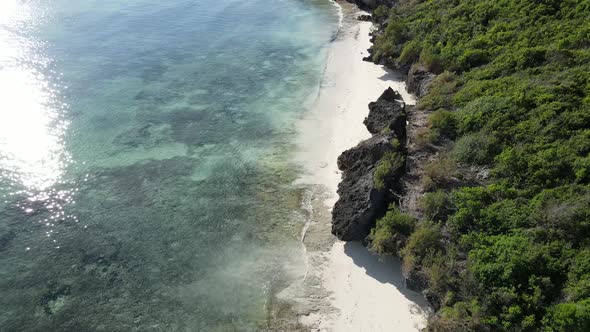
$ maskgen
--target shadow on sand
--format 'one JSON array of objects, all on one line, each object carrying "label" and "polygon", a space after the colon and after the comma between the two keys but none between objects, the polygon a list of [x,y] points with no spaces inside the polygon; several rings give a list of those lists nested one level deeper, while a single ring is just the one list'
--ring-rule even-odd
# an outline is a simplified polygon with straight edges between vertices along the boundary
[{"label": "shadow on sand", "polygon": [[398,81],[405,82],[403,75],[399,72],[392,70],[384,66],[380,66],[386,73],[379,77],[380,80],[385,81]]},{"label": "shadow on sand", "polygon": [[344,253],[351,258],[356,265],[362,267],[369,276],[382,283],[386,283],[391,284],[396,287],[399,292],[412,302],[416,304],[414,310],[429,315],[432,311],[424,297],[420,294],[409,289],[404,285],[400,260],[394,257],[388,256],[380,256],[372,254],[358,242],[347,242],[344,246]]}]

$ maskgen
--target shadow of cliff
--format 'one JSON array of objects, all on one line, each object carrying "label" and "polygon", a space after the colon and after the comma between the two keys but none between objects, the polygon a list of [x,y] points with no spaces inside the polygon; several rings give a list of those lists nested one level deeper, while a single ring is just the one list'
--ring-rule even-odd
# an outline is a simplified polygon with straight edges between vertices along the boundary
[{"label": "shadow of cliff", "polygon": [[344,246],[344,253],[349,256],[357,266],[363,267],[367,275],[382,283],[386,283],[391,284],[397,288],[403,296],[414,303],[419,308],[412,308],[421,311],[427,314],[431,314],[431,310],[425,298],[420,293],[410,290],[404,285],[401,267],[401,261],[395,257],[387,256],[379,256],[370,253],[368,249],[358,242],[347,242]]},{"label": "shadow of cliff", "polygon": [[384,66],[380,65],[380,66],[385,72],[385,74],[384,74],[377,79],[379,79],[383,81],[400,81],[405,82],[403,75],[399,72],[392,70]]}]

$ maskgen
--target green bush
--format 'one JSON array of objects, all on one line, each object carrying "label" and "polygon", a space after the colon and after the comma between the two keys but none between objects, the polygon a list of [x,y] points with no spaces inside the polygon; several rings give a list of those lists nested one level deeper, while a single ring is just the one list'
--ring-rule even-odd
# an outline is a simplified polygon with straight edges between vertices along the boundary
[{"label": "green bush", "polygon": [[440,332],[473,331],[484,331],[488,330],[484,326],[482,316],[485,314],[484,309],[475,299],[468,302],[463,302],[463,301],[456,303],[452,306],[443,307],[438,315],[429,321],[429,326],[430,330]]},{"label": "green bush", "polygon": [[590,248],[586,248],[578,253],[576,255],[572,260],[572,264],[568,273],[568,279],[565,288],[565,292],[567,300],[572,301],[576,301],[582,299],[586,299],[590,298]]},{"label": "green bush", "polygon": [[450,158],[441,157],[443,158],[434,161],[424,166],[424,171],[422,179],[422,186],[425,191],[430,191],[445,185],[446,183],[450,182],[451,178],[456,175],[456,165],[454,161]]},{"label": "green bush", "polygon": [[386,182],[403,166],[404,160],[404,156],[397,152],[393,151],[391,152],[387,152],[380,161],[373,174],[374,185],[376,189],[381,190],[385,189]]},{"label": "green bush", "polygon": [[385,5],[381,5],[377,7],[373,12],[374,17],[378,20],[382,20],[388,17],[390,9],[386,6]]},{"label": "green bush", "polygon": [[499,152],[500,148],[498,141],[493,136],[479,132],[478,133],[468,134],[457,140],[453,148],[452,155],[458,163],[484,165],[490,163],[498,152]]},{"label": "green bush", "polygon": [[450,138],[454,138],[456,134],[456,121],[454,117],[452,112],[445,110],[438,110],[429,115],[429,121],[431,129],[439,131],[441,136],[444,136]]},{"label": "green bush", "polygon": [[373,58],[374,61],[378,61],[382,58],[396,57],[397,44],[403,41],[404,37],[404,28],[400,20],[392,20],[387,26],[383,35],[381,35],[376,38],[376,42],[373,46],[374,53]]},{"label": "green bush", "polygon": [[425,69],[429,71],[437,74],[442,72],[444,67],[443,65],[443,61],[440,55],[436,54],[433,49],[425,47],[421,51],[419,57],[419,62]]},{"label": "green bush", "polygon": [[485,64],[489,62],[489,57],[486,51],[479,49],[468,49],[459,57],[458,61],[459,65],[457,69],[461,71],[465,71]]},{"label": "green bush", "polygon": [[430,92],[419,100],[416,107],[429,111],[434,111],[439,109],[450,108],[453,106],[453,95],[456,91],[458,83],[457,78],[453,73],[447,71],[436,76],[430,85]]},{"label": "green bush", "polygon": [[541,323],[538,318],[543,316],[544,311],[543,306],[551,303],[551,299],[559,295],[559,290],[563,282],[561,273],[566,265],[566,260],[559,255],[562,243],[540,244],[523,235],[500,235],[496,236],[483,237],[476,242],[474,249],[469,252],[469,269],[477,281],[482,294],[486,294],[485,300],[491,315],[497,318],[497,328],[508,329],[530,330]]},{"label": "green bush", "polygon": [[579,302],[569,303],[561,303],[551,307],[543,321],[543,324],[546,331],[557,332],[584,331],[590,331],[590,300],[588,298]]},{"label": "green bush", "polygon": [[405,65],[410,65],[418,60],[422,51],[422,47],[419,41],[413,40],[404,45],[400,55],[397,60],[400,64]]},{"label": "green bush", "polygon": [[[421,203],[427,218],[441,220],[441,225],[420,222],[403,248],[404,268],[415,276],[428,279],[430,296],[442,306],[429,325],[431,331],[587,331],[590,282],[588,267],[590,240],[590,48],[590,1],[524,0],[504,1],[482,0],[439,0],[435,1],[400,1],[390,11],[388,32],[376,39],[375,49],[403,65],[422,66],[438,74],[430,85],[429,92],[418,101],[416,108],[432,114],[429,128],[418,133],[418,145],[425,146],[431,141],[442,154],[437,161],[424,165],[422,184],[425,191],[455,188],[448,197],[437,191],[426,195]],[[469,165],[492,166],[489,178],[481,180]],[[445,219],[439,211],[446,198],[454,204]],[[469,177],[457,172],[454,162],[458,162]],[[444,156],[451,146],[450,159]]]},{"label": "green bush", "polygon": [[[518,109],[508,98],[492,97],[483,97],[475,98],[458,111],[456,115],[457,121],[457,128],[459,133],[475,133],[481,130],[491,133],[495,133],[500,137],[509,138],[509,128],[514,122],[519,121],[522,117]],[[465,93],[465,87],[462,91]]]},{"label": "green bush", "polygon": [[445,219],[447,215],[452,209],[450,200],[447,194],[442,190],[438,190],[434,192],[429,192],[424,195],[421,199],[419,203],[420,207],[424,212],[425,218],[432,220],[438,220]]},{"label": "green bush", "polygon": [[412,262],[418,266],[427,255],[436,251],[442,249],[442,241],[441,243],[442,236],[440,228],[440,225],[432,222],[421,222],[416,228],[409,238],[407,243],[402,252],[402,257],[407,260]]},{"label": "green bush", "polygon": [[401,213],[395,208],[388,210],[385,216],[378,220],[375,228],[372,229],[369,237],[370,243],[370,249],[375,252],[381,254],[398,254],[398,244],[395,240],[402,240],[397,235],[409,236],[414,230],[416,223],[416,219],[409,215]]},{"label": "green bush", "polygon": [[428,291],[431,300],[436,300],[437,302],[450,301],[447,297],[448,286],[452,277],[452,268],[453,262],[448,260],[446,256],[441,252],[432,252],[425,257],[422,263],[424,270],[428,280]]}]

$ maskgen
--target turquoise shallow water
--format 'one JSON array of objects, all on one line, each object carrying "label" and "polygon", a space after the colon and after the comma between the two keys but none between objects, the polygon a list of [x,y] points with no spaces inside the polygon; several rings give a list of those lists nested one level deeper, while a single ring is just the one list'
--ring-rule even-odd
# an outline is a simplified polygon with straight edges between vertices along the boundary
[{"label": "turquoise shallow water", "polygon": [[328,0],[222,1],[89,0],[1,0],[0,9],[0,328],[4,331],[256,331],[269,326],[281,312],[288,317],[288,305],[273,296],[297,278],[302,262],[299,235],[306,218],[301,210],[302,190],[291,185],[298,171],[289,164],[296,122],[319,85],[327,47],[338,26],[337,10]]}]

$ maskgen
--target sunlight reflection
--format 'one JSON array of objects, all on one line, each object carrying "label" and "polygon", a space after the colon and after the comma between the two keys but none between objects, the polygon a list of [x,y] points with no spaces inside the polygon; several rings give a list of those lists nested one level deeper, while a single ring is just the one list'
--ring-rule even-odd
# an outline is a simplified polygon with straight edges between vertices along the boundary
[{"label": "sunlight reflection", "polygon": [[[27,35],[27,31],[42,18],[43,12],[38,8],[34,11],[29,4],[18,0],[1,0],[0,5],[0,179],[5,203],[12,202],[27,215],[39,215],[39,222],[51,227],[56,222],[74,217],[65,214],[64,205],[72,202],[75,189],[57,189],[62,184],[65,170],[71,159],[64,147],[63,139],[68,124],[63,118],[67,106],[60,101],[57,75],[51,69],[51,60],[44,55],[45,44]],[[14,196],[19,201],[8,199]],[[52,230],[47,232],[48,237],[52,234]]]}]

